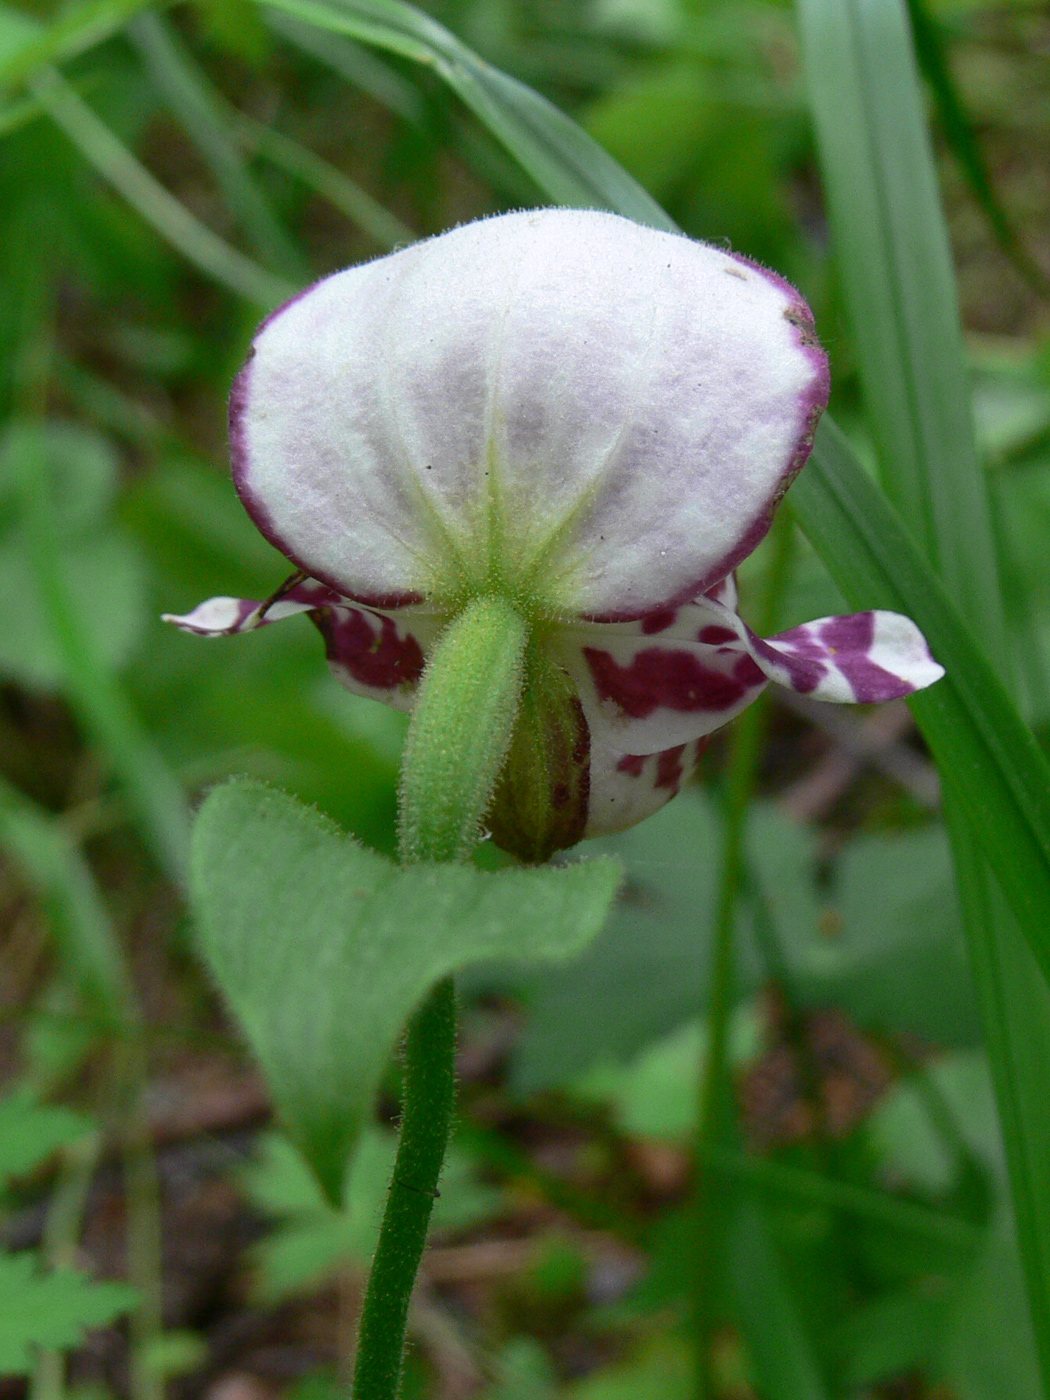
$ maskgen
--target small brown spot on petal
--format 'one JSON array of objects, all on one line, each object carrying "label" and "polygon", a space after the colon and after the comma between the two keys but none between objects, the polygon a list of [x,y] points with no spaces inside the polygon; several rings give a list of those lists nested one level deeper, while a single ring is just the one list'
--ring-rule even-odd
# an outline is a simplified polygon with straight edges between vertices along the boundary
[{"label": "small brown spot on petal", "polygon": [[812,319],[801,307],[791,306],[784,311],[784,317],[798,332],[800,345],[806,348],[819,348],[820,344]]}]

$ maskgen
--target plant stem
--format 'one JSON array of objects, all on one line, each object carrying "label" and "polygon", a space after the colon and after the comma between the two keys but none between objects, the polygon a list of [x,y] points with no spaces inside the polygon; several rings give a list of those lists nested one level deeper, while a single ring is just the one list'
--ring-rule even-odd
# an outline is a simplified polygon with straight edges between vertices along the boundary
[{"label": "plant stem", "polygon": [[399,850],[402,862],[466,860],[473,850],[510,742],[518,711],[528,630],[526,622],[504,598],[484,596],[470,603],[445,631],[433,653],[424,676],[406,742],[401,778]]},{"label": "plant stem", "polygon": [[736,722],[726,778],[725,822],[708,1004],[708,1034],[702,1074],[694,1160],[695,1248],[692,1307],[697,1400],[711,1400],[715,1393],[712,1347],[720,1266],[722,1216],[718,1209],[716,1174],[712,1167],[713,1152],[723,1136],[727,1109],[728,1032],[734,994],[736,909],[741,880],[747,807],[764,731],[764,700],[758,701]]},{"label": "plant stem", "polygon": [[[469,604],[440,637],[425,674],[406,743],[400,795],[400,850],[402,862],[467,860],[474,847],[513,733],[519,703],[528,626],[508,602],[498,597],[482,597]],[[447,977],[436,985],[408,1023],[403,1054],[403,1101],[399,1145],[379,1239],[363,1306],[352,1400],[396,1400],[400,1386],[409,1305],[424,1246],[455,1107],[456,1006],[453,980]]]},{"label": "plant stem", "polygon": [[156,1160],[143,1102],[148,1070],[143,1036],[131,1033],[123,1048],[127,1104],[123,1148],[126,1213],[126,1248],[128,1281],[140,1294],[140,1304],[129,1317],[129,1393],[132,1400],[164,1400],[165,1384],[163,1376],[154,1369],[152,1352],[163,1334],[163,1278],[161,1202]]},{"label": "plant stem", "polygon": [[424,1245],[451,1124],[455,1100],[454,1058],[456,1035],[455,993],[451,978],[445,978],[433,990],[409,1023],[405,1042],[402,1123],[397,1156],[377,1251],[374,1259],[363,1310],[353,1400],[377,1400],[398,1395],[409,1302]]},{"label": "plant stem", "polygon": [[[728,1111],[728,1034],[734,994],[736,909],[743,878],[747,811],[763,745],[767,706],[764,695],[735,722],[725,779],[723,844],[708,1001],[708,1036],[702,1068],[694,1157],[694,1264],[691,1306],[694,1347],[696,1400],[711,1400],[715,1394],[712,1341],[715,1328],[723,1214],[719,1212],[713,1156],[722,1139]],[[761,635],[773,631],[792,556],[794,536],[788,521],[779,518],[770,533],[771,556],[761,592],[757,620]]]}]

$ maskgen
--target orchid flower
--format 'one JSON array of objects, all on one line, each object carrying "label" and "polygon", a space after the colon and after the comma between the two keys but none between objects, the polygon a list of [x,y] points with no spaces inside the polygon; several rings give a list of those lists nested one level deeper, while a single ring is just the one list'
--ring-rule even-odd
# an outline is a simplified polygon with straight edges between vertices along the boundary
[{"label": "orchid flower", "polygon": [[482,220],[321,280],[264,321],[230,398],[233,477],[243,504],[261,531],[299,571],[267,602],[217,597],[170,621],[199,636],[226,636],[306,612],[322,632],[331,669],[348,689],[409,711],[427,658],[443,628],[473,599],[491,592],[510,598],[532,628],[523,705],[490,822],[499,843],[530,858],[640,822],[677,792],[709,735],[754,701],[769,682],[830,702],[882,702],[928,686],[943,674],[912,621],[888,611],[824,618],[761,641],[738,616],[734,569],[760,542],[784,493],[806,460],[828,392],[828,369],[807,304],[781,277],[726,251],[599,212],[547,209]]}]

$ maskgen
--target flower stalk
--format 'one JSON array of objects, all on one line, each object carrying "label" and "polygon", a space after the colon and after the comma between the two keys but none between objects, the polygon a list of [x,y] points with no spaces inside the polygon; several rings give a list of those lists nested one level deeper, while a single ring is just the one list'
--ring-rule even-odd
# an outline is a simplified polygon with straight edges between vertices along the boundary
[{"label": "flower stalk", "polygon": [[[470,602],[439,639],[423,677],[405,748],[400,795],[400,852],[403,863],[466,860],[476,844],[511,740],[519,708],[529,628],[514,608],[500,596],[485,596]],[[455,1108],[456,1007],[453,980],[446,977],[434,988],[408,1024],[404,1045],[402,1117],[397,1157],[363,1307],[352,1400],[394,1400],[399,1392],[409,1305],[426,1238]]]}]

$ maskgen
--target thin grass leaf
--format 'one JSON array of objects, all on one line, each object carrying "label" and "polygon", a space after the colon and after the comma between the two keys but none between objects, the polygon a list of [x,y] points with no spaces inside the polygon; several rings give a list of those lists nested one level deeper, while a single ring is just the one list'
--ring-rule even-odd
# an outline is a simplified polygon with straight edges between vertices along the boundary
[{"label": "thin grass leaf", "polygon": [[434,69],[513,155],[554,202],[587,208],[613,208],[655,228],[674,229],[673,221],[633,178],[566,115],[533,90],[480,59],[440,24],[399,0],[280,0],[271,6],[317,26],[379,47]]},{"label": "thin grass leaf", "polygon": [[22,127],[44,115],[43,110],[39,102],[31,98],[26,98],[4,104],[0,111],[0,140]]},{"label": "thin grass leaf", "polygon": [[275,276],[238,251],[198,220],[151,175],[56,70],[50,69],[32,81],[33,93],[52,118],[100,175],[119,192],[146,221],[205,275],[262,309],[269,310],[294,294],[298,286]]},{"label": "thin grass leaf", "polygon": [[281,133],[256,121],[242,112],[234,116],[234,133],[238,140],[301,182],[344,214],[346,218],[382,248],[389,250],[415,241],[418,235],[388,210],[363,188],[314,152]]},{"label": "thin grass leaf", "polygon": [[762,1157],[728,1148],[718,1148],[711,1151],[710,1162],[713,1170],[731,1180],[745,1183],[764,1193],[836,1212],[959,1252],[964,1257],[975,1254],[985,1238],[984,1230],[956,1217],[916,1203]]},{"label": "thin grass leaf", "polygon": [[118,32],[131,17],[147,7],[151,0],[81,0],[67,8],[63,15],[45,28],[28,14],[22,14],[10,7],[5,7],[2,30],[6,41],[10,20],[24,20],[21,40],[16,44],[5,42],[0,46],[0,89],[8,88],[32,78],[50,65],[64,62],[90,49]]},{"label": "thin grass leaf", "polygon": [[744,1340],[762,1395],[768,1400],[828,1400],[829,1393],[797,1306],[797,1298],[779,1255],[763,1202],[748,1199],[737,1210],[730,1232],[728,1274],[736,1299]]},{"label": "thin grass leaf", "polygon": [[904,12],[897,0],[800,0],[798,11],[812,107],[818,135],[833,237],[858,353],[862,385],[886,489],[948,583],[965,616],[972,618],[989,654],[1001,661],[1006,634],[986,491],[977,460],[953,266]]},{"label": "thin grass leaf", "polygon": [[38,457],[27,447],[16,460],[23,505],[28,554],[47,622],[63,665],[66,694],[81,723],[107,757],[141,821],[145,836],[162,866],[176,884],[182,884],[188,853],[189,829],[188,811],[183,791],[142,726],[117,677],[98,654],[81,624],[60,559],[60,544],[55,535],[51,488]]},{"label": "thin grass leaf", "polygon": [[335,40],[314,24],[306,23],[278,11],[268,10],[265,17],[271,29],[302,52],[333,71],[346,81],[366,93],[391,112],[413,125],[422,125],[426,119],[426,105],[417,87],[400,73],[365,47],[347,40]]},{"label": "thin grass leaf", "polygon": [[[1008,648],[988,493],[974,441],[953,268],[903,0],[800,0],[801,33],[828,197],[865,394],[887,490],[905,513],[965,616],[973,620],[1001,677],[1008,674]],[[1036,959],[1047,977],[1044,929],[1050,907],[1043,851],[1024,847],[1025,832],[1014,820],[1024,810],[1041,822],[1049,785],[1046,768],[1020,721],[993,734],[972,690],[982,666],[961,656],[949,669],[950,680],[912,705],[941,768],[961,902],[999,1104],[1027,1290],[1045,1384],[1050,1388],[1050,1128],[1045,1111],[1045,1067],[1050,1061],[1050,990],[1036,975]],[[966,782],[968,749],[1002,741],[1030,750],[1036,789],[1013,786],[1014,810],[989,789],[991,805],[982,809],[979,790]],[[990,667],[984,666],[982,686],[1012,710]],[[820,453],[820,467],[834,469],[834,453]],[[966,717],[955,703],[969,687]],[[1017,919],[1001,897],[981,847]],[[996,754],[1000,774],[1011,764]],[[1022,842],[1011,854],[1003,840]]]},{"label": "thin grass leaf", "polygon": [[60,953],[91,1005],[111,1028],[123,1024],[131,1008],[131,992],[123,956],[116,934],[90,869],[72,838],[55,819],[0,777],[0,845],[22,869],[41,899]]},{"label": "thin grass leaf", "polygon": [[943,132],[1002,250],[1021,274],[1042,297],[1050,296],[1050,280],[1027,251],[1009,214],[998,196],[951,70],[940,22],[929,10],[924,0],[907,0],[917,59],[934,99]]},{"label": "thin grass leaf", "polygon": [[895,511],[861,466],[842,432],[825,417],[809,464],[792,488],[787,501],[851,605],[903,611],[914,618],[948,673],[944,680],[908,701],[946,781],[952,782],[1045,973],[1050,979],[1050,865],[1047,861],[1045,832],[1050,829],[1050,766],[1010,698],[999,675],[978,646],[945,587],[932,572]]},{"label": "thin grass leaf", "polygon": [[129,36],[147,63],[152,76],[170,108],[210,168],[234,216],[263,263],[278,274],[296,283],[310,280],[309,263],[285,228],[253,177],[229,131],[222,112],[223,102],[184,44],[161,15],[149,11],[135,18],[128,28]]}]

